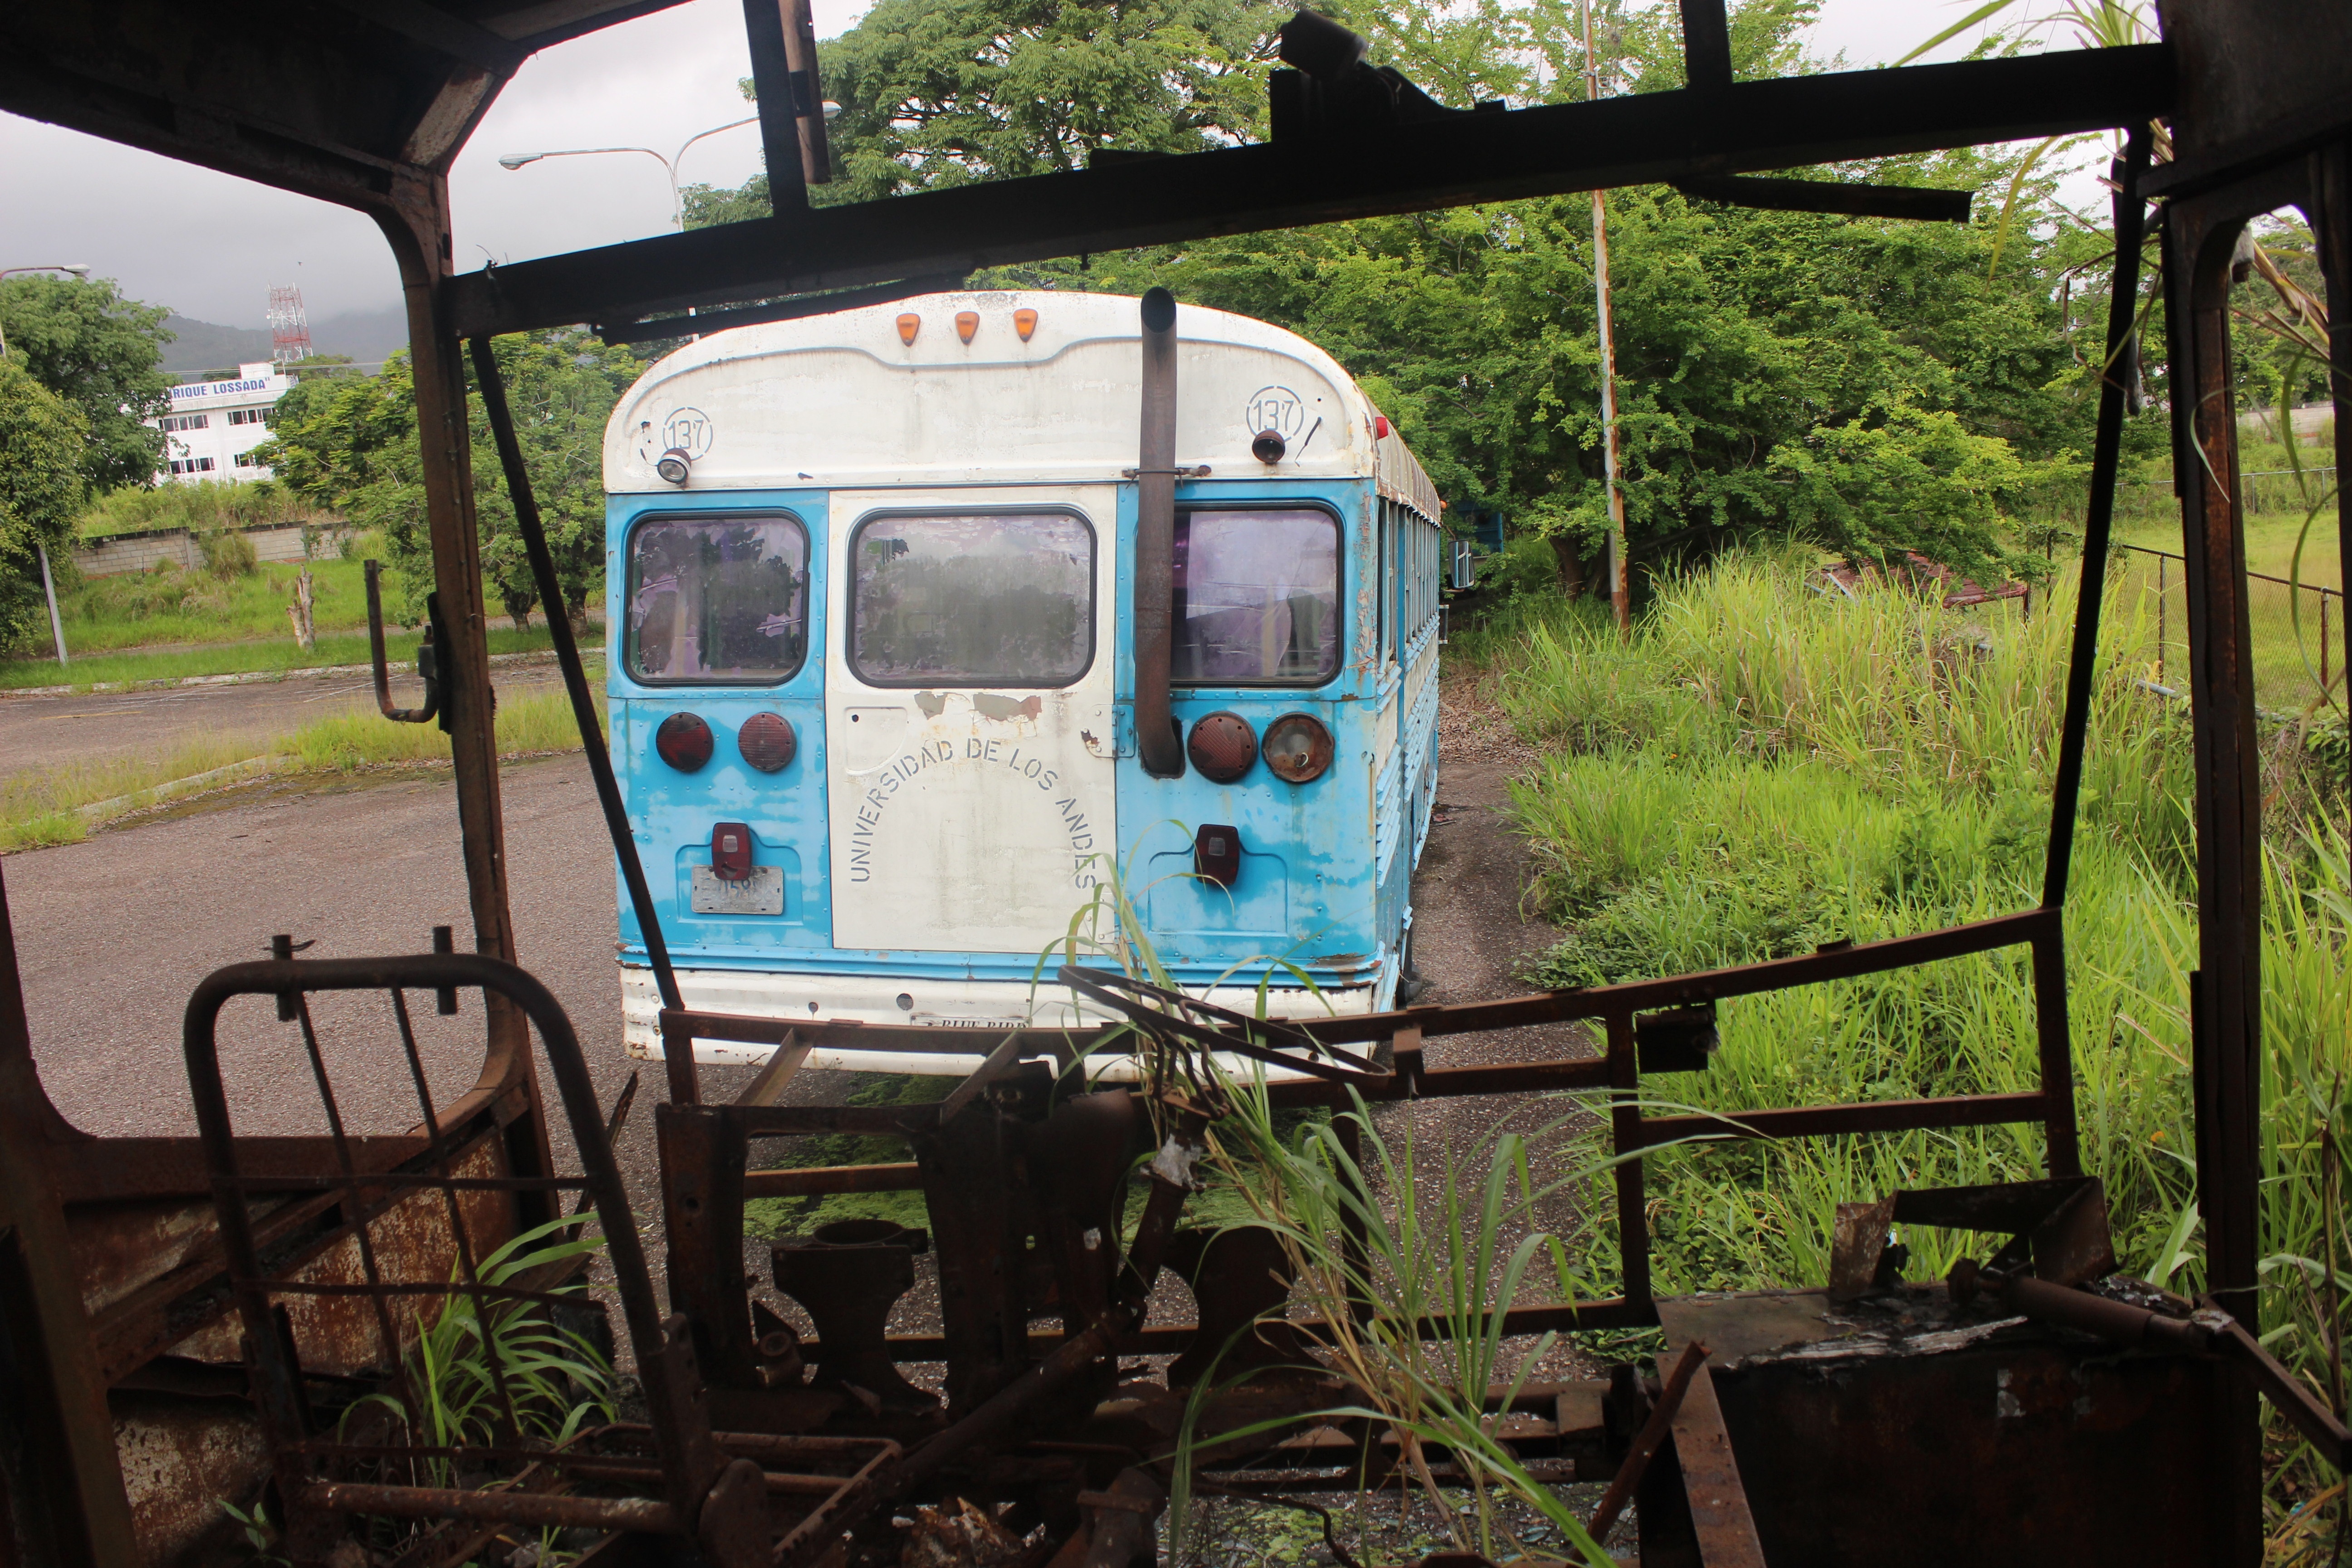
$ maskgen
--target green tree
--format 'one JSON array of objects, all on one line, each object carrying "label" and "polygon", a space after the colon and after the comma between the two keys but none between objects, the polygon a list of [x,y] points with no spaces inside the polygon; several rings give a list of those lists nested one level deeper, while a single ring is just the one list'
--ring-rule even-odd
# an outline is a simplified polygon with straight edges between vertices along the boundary
[{"label": "green tree", "polygon": [[[414,625],[434,580],[419,452],[413,370],[405,352],[394,355],[375,377],[340,376],[304,381],[281,398],[271,440],[257,454],[289,489],[314,505],[339,509],[353,522],[381,533],[395,614]],[[569,613],[578,627],[604,589],[603,437],[614,405],[646,366],[635,354],[574,328],[499,338],[494,346]],[[469,398],[471,458],[484,569],[490,593],[520,626],[539,603],[486,417],[476,395]]]},{"label": "green tree", "polygon": [[44,385],[79,407],[89,430],[80,468],[92,489],[150,484],[163,463],[164,437],[160,426],[143,423],[169,414],[171,378],[161,370],[163,346],[175,338],[163,324],[169,310],[125,299],[111,279],[63,279],[36,275],[0,279],[0,331],[12,358]]},{"label": "green tree", "polygon": [[45,547],[54,561],[63,561],[85,489],[79,460],[89,428],[79,410],[42,385],[12,358],[0,359],[0,653],[37,642],[47,628],[39,551]]}]

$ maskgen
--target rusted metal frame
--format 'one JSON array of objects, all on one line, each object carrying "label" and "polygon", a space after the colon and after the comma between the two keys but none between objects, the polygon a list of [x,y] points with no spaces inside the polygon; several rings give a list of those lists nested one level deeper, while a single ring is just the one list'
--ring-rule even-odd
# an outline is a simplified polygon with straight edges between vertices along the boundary
[{"label": "rusted metal frame", "polygon": [[548,1528],[581,1527],[609,1531],[636,1531],[668,1535],[684,1534],[687,1521],[671,1503],[646,1499],[604,1499],[509,1490],[483,1490],[331,1482],[309,1485],[299,1493],[304,1505],[324,1512],[413,1519],[472,1520]]},{"label": "rusted metal frame", "polygon": [[2214,1326],[2212,1352],[2244,1367],[2258,1388],[2339,1473],[2352,1474],[2352,1432],[2310,1384],[2277,1361],[2234,1316]]},{"label": "rusted metal frame", "polygon": [[[668,1340],[656,1309],[644,1255],[617,1163],[603,1135],[602,1110],[575,1036],[559,1003],[533,975],[500,960],[475,954],[435,954],[395,958],[262,962],[226,966],[200,981],[188,1003],[184,1039],[192,1098],[207,1161],[223,1180],[214,1201],[223,1245],[252,1342],[266,1347],[273,1331],[253,1228],[235,1184],[240,1157],[213,1036],[219,1010],[233,995],[456,986],[500,991],[538,1032],[574,1137],[582,1172],[595,1183],[596,1207],[623,1314],[655,1414],[657,1444],[667,1469],[709,1436],[677,1429],[664,1415],[679,1404],[670,1397]],[[271,1426],[290,1436],[300,1436],[300,1395],[278,1357],[264,1352],[253,1373],[257,1399]],[[310,1478],[297,1453],[281,1446],[276,1458],[288,1496],[296,1495]]]},{"label": "rusted metal frame", "polygon": [[[450,1459],[541,1466],[589,1479],[657,1484],[661,1479],[660,1464],[653,1458],[569,1450],[485,1446],[383,1446],[314,1442],[304,1445],[307,1452],[318,1458],[391,1459],[400,1461]],[[846,1478],[841,1476],[762,1470],[768,1491],[778,1495],[829,1496],[840,1488]]]},{"label": "rusted metal frame", "polygon": [[[381,563],[371,559],[363,563],[364,594],[371,646],[371,665],[377,703],[382,716],[396,722],[421,723],[430,721],[438,712],[438,672],[426,681],[426,695],[422,706],[414,710],[398,707],[392,701],[379,581]],[[427,645],[432,641],[430,619],[425,630]]]},{"label": "rusted metal frame", "polygon": [[691,1324],[698,1358],[709,1377],[726,1385],[753,1384],[759,1363],[751,1321],[751,1289],[743,1258],[743,1210],[748,1145],[742,1112],[734,1108],[667,1104],[656,1106],[656,1137],[660,1167],[667,1259],[667,1277],[672,1304]]},{"label": "rusted metal frame", "polygon": [[1967,223],[1974,194],[1969,190],[1892,186],[1835,181],[1746,176],[1694,176],[1674,181],[1674,188],[1688,197],[1762,210],[1790,211],[1885,217],[1914,221]]},{"label": "rusted metal frame", "polygon": [[771,1561],[784,1568],[840,1529],[848,1510],[877,1490],[902,1457],[898,1446],[892,1443],[865,1464],[834,1495],[796,1525],[775,1545]]},{"label": "rusted metal frame", "polygon": [[[402,988],[391,992],[394,1015],[405,1060],[415,1090],[427,1139],[429,1169],[436,1179],[431,1184],[440,1191],[467,1294],[475,1309],[478,1335],[499,1404],[502,1436],[512,1439],[521,1429],[503,1357],[497,1349],[490,1300],[485,1293],[471,1233],[457,1193],[451,1186],[453,1171],[446,1142],[436,1119],[430,1089]],[[399,1365],[397,1341],[387,1340],[387,1352]],[[305,1031],[309,1032],[307,1000],[302,1005]],[[380,1283],[371,1268],[370,1284]]]},{"label": "rusted metal frame", "polygon": [[789,56],[796,40],[789,39],[788,0],[743,0],[741,8],[773,215],[781,217],[800,215],[808,209],[804,158],[796,110],[797,92]]},{"label": "rusted metal frame", "polygon": [[[46,1547],[64,1568],[108,1568],[140,1558],[109,1409],[60,1199],[44,1160],[43,1111],[48,1105],[34,1063],[5,882],[0,873],[0,1348],[12,1368],[14,1419],[28,1464],[21,1518],[0,1520],[0,1554],[14,1555],[19,1531],[37,1551]],[[0,1506],[16,1488],[0,1476]]]},{"label": "rusted metal frame", "polygon": [[[400,1338],[392,1321],[370,1230],[371,1222],[335,1095],[306,998],[297,994],[293,1000],[305,1051],[330,1128],[330,1141],[341,1175],[352,1222],[351,1231],[358,1249],[386,1366],[397,1371],[412,1423],[421,1421],[425,1410],[406,1375]],[[432,1128],[433,1109],[428,1100],[424,1110],[431,1138],[437,1143],[438,1131]],[[245,1198],[241,1189],[232,1194],[240,1205]]]},{"label": "rusted metal frame", "polygon": [[1260,144],[900,196],[523,261],[453,279],[447,300],[457,331],[472,336],[904,279],[908,276],[1359,217],[1712,174],[1766,170],[2116,127],[2168,112],[2175,87],[2169,47],[2145,46],[1731,84],[1717,90],[1662,92],[1456,118],[1361,133],[1340,160],[1318,142]]},{"label": "rusted metal frame", "polygon": [[980,1066],[963,1079],[939,1105],[937,1119],[941,1125],[950,1122],[992,1082],[1020,1060],[1022,1052],[1022,1033],[1017,1031],[1007,1035],[983,1059]]},{"label": "rusted metal frame", "polygon": [[[471,343],[475,373],[536,587],[548,621],[551,639],[606,827],[664,1006],[682,1007],[682,998],[607,747],[604,727],[591,696],[561,584],[549,547],[491,342],[478,336]],[[616,627],[613,653],[620,651]]]},{"label": "rusted metal frame", "polygon": [[[451,738],[454,780],[476,952],[514,963],[518,957],[509,897],[495,721],[463,360],[442,294],[455,255],[446,174],[409,174],[392,183],[389,203],[373,212],[397,260],[409,324],[422,479],[441,623],[436,639],[443,727]],[[509,1169],[518,1173],[547,1173],[554,1164],[523,1021],[501,991],[485,991],[492,1047],[513,1052],[530,1085],[531,1115],[509,1129]],[[526,1224],[555,1216],[526,1202],[518,1207]]]},{"label": "rusted metal frame", "polygon": [[1683,37],[1686,84],[1694,89],[1709,90],[1730,86],[1733,77],[1725,0],[1680,0],[1679,8]]},{"label": "rusted metal frame", "polygon": [[2053,909],[2063,905],[2067,889],[2097,654],[2097,640],[2106,583],[2116,477],[2128,390],[2135,379],[2137,316],[2146,204],[2140,187],[2149,162],[2149,129],[2143,123],[2131,131],[2123,158],[2112,162],[2115,258],[2082,552],[2083,565],[2070,653],[2065,703],[2053,788],[2052,822],[2047,844],[2042,904]]},{"label": "rusted metal frame", "polygon": [[346,1190],[355,1183],[359,1190],[369,1191],[429,1186],[455,1192],[529,1192],[537,1193],[593,1190],[593,1184],[583,1177],[444,1177],[429,1172],[370,1173],[355,1169],[350,1177],[241,1177],[240,1187],[250,1194],[283,1193],[304,1194]]},{"label": "rusted metal frame", "polygon": [[[2338,481],[2338,560],[2352,560],[2352,507],[2343,506],[2344,477],[2352,472],[2352,141],[2337,138],[2310,156],[2313,193],[2305,211],[2315,233],[2328,301],[2331,400],[2335,408],[2335,451]],[[2347,691],[2339,705],[2352,708],[2352,614],[2339,614],[2339,631],[2344,644],[2336,668]],[[2323,616],[2322,640],[2326,640]]]},{"label": "rusted metal frame", "polygon": [[1607,1061],[1610,1072],[1612,1143],[1617,1161],[1613,1176],[1620,1230],[1621,1287],[1628,1301],[1648,1308],[1652,1300],[1643,1162],[1640,1152],[1644,1146],[1644,1122],[1638,1101],[1639,1087],[1638,1059],[1630,1008],[1611,1013],[1605,1019]]},{"label": "rusted metal frame", "polygon": [[1665,1378],[1659,1395],[1624,1459],[1590,1516],[1586,1533],[1596,1542],[1605,1542],[1623,1508],[1632,1500],[1654,1455],[1668,1437],[1694,1374],[1710,1353],[1705,1343],[1695,1340],[1685,1344]]},{"label": "rusted metal frame", "polygon": [[[223,1252],[216,1238],[181,1265],[107,1306],[90,1319],[104,1376],[110,1385],[220,1317],[236,1310]],[[282,1205],[255,1220],[255,1244],[282,1275],[309,1266],[340,1245],[361,1221],[376,1219],[406,1199],[407,1190],[386,1190],[377,1180],[384,1173],[362,1169],[361,1190],[380,1194],[355,1207],[341,1178],[243,1178],[247,1192],[277,1192],[282,1181],[298,1180],[315,1196]],[[493,1125],[468,1131],[457,1157],[466,1159],[498,1134]],[[296,1233],[331,1212],[340,1217],[296,1241]],[[212,1298],[194,1316],[174,1314],[200,1296]],[[353,1140],[362,1153],[369,1140]]]},{"label": "rusted metal frame", "polygon": [[1674,1141],[1705,1137],[1784,1139],[2046,1121],[2050,1098],[2037,1090],[2008,1093],[1722,1112],[1718,1115],[1685,1115],[1642,1119],[1633,1148],[1653,1147]]},{"label": "rusted metal frame", "polygon": [[[1685,1394],[1672,1420],[1675,1455],[1701,1563],[1707,1568],[1765,1568],[1765,1560],[1708,1368],[1701,1364],[1694,1368]],[[1662,1375],[1672,1375],[1667,1356],[1660,1355],[1658,1364]]]},{"label": "rusted metal frame", "polygon": [[917,276],[867,287],[802,294],[739,308],[692,314],[677,314],[592,324],[596,335],[607,342],[630,343],[677,337],[690,331],[705,335],[741,326],[770,323],[896,301],[919,294],[953,291],[964,288],[970,273],[961,270]]},{"label": "rusted metal frame", "polygon": [[2231,257],[2245,217],[2273,205],[2235,189],[2168,205],[2165,220],[2176,486],[2182,500],[2198,845],[2200,966],[2192,980],[2192,1075],[2196,1089],[2199,1200],[2208,1239],[2209,1279],[2218,1296],[2258,1334],[2260,1146],[2260,785],[2239,478],[2236,405],[2228,315]]},{"label": "rusted metal frame", "polygon": [[698,1068],[694,1057],[694,1043],[698,1034],[690,1014],[665,1007],[659,1016],[659,1031],[662,1037],[666,1083],[669,1105],[690,1106],[700,1103]]},{"label": "rusted metal frame", "polygon": [[744,1179],[744,1196],[752,1199],[921,1190],[920,1163],[912,1161],[860,1165],[747,1171]]}]

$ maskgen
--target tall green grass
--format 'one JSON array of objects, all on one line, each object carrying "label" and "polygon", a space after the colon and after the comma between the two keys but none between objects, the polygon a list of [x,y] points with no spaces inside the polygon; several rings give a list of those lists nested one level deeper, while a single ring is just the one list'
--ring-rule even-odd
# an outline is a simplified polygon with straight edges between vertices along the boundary
[{"label": "tall green grass", "polygon": [[[1540,867],[1538,900],[1571,934],[1534,966],[1546,984],[1599,983],[1782,956],[1841,939],[1863,942],[2016,910],[2038,902],[2071,617],[2001,605],[1951,612],[1896,589],[1817,593],[1800,561],[1740,556],[1664,584],[1630,645],[1600,618],[1555,608],[1492,652],[1497,689],[1516,725],[1551,756],[1514,795]],[[2145,600],[2117,585],[2108,590],[2066,927],[2070,1015],[2084,1162],[2105,1181],[2124,1267],[2192,1294],[2204,1281],[2194,1194],[2188,974],[2197,963],[2190,741],[2184,706],[2146,689],[2154,628]],[[2324,732],[2290,726],[2270,731],[2263,920],[2264,1316],[2276,1349],[2327,1386],[2320,1290],[2326,1243],[2319,1148],[2344,1136],[2352,904],[2341,764]],[[1652,1080],[1647,1093],[1727,1113],[1772,1106],[2032,1089],[2037,1086],[2033,1000],[2022,949],[1725,1004],[1711,1069]],[[1664,1292],[1819,1283],[1835,1205],[1910,1187],[2030,1178],[2045,1171],[2039,1129],[2012,1127],[1673,1149],[1650,1160],[1655,1287]],[[1932,1232],[1909,1237],[1916,1270],[1942,1270],[1982,1239]],[[2272,1477],[2281,1515],[2318,1486],[2317,1471],[2291,1457]],[[1596,1262],[1614,1255],[1613,1205],[1597,1190],[1590,1205]],[[2042,603],[2072,607],[2072,573]]]}]

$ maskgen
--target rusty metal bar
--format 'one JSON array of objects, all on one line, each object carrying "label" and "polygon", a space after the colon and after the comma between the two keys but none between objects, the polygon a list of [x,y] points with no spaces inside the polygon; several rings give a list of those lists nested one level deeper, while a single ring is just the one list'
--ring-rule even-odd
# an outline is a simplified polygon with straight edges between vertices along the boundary
[{"label": "rusty metal bar", "polygon": [[746,1172],[743,1193],[747,1199],[920,1190],[923,1184],[919,1163],[904,1162],[847,1166],[811,1167]]},{"label": "rusty metal bar", "polygon": [[15,1479],[0,1473],[0,1556],[15,1557],[17,1529],[38,1529],[36,1521],[11,1521],[4,1514],[13,1479],[40,1495],[23,1500],[37,1508],[61,1568],[107,1568],[141,1560],[116,1445],[114,1425],[89,1329],[61,1197],[45,1163],[43,1113],[48,1107],[34,1063],[5,880],[0,870],[0,1355],[10,1367],[8,1396],[26,1466]]},{"label": "rusty metal bar", "polygon": [[2037,1054],[2048,1172],[2053,1178],[2082,1173],[2074,1084],[2071,1029],[2065,954],[2063,939],[2053,931],[2035,939],[2032,950]]},{"label": "rusty metal bar", "polygon": [[1685,1115],[1642,1120],[1635,1147],[1649,1147],[1679,1139],[1700,1137],[1781,1139],[2043,1121],[2048,1099],[2038,1091],[1723,1112],[1720,1116]]},{"label": "rusty metal bar", "polygon": [[2258,1334],[2260,1138],[2260,780],[2238,471],[2237,417],[2228,312],[2231,258],[2243,219],[2217,197],[2170,202],[2166,208],[2168,317],[2176,486],[2182,499],[2198,848],[2200,966],[2192,983],[2192,1075],[2196,1088],[2200,1205],[2208,1237],[2209,1281],[2221,1299]]},{"label": "rusty metal bar", "polygon": [[[374,689],[381,715],[395,722],[424,723],[436,717],[439,705],[437,672],[427,675],[425,704],[415,710],[395,707],[390,694],[388,664],[379,584],[381,564],[373,559],[363,562],[364,586]],[[424,637],[428,647],[433,641],[429,616]]]},{"label": "rusty metal bar", "polygon": [[[502,466],[517,522],[548,625],[607,829],[664,1005],[675,1008],[683,1005],[658,918],[611,762],[604,728],[590,694],[561,584],[548,546],[491,342],[478,336],[471,343],[476,377]],[[624,628],[608,627],[608,660],[618,653]]]},{"label": "rusty metal bar", "polygon": [[[1672,1422],[1677,1458],[1702,1563],[1707,1568],[1765,1568],[1765,1559],[1709,1372],[1703,1363],[1693,1370],[1686,1392]],[[1670,1374],[1666,1356],[1657,1360],[1661,1374]]]},{"label": "rusty metal bar", "polygon": [[457,279],[449,298],[461,333],[485,335],[942,272],[1226,234],[1710,174],[1744,173],[2121,126],[2168,112],[2176,89],[2170,47],[2149,45],[1738,83],[1716,90],[1643,93],[1371,130],[1351,138],[1349,157],[1335,160],[1320,143],[1279,142],[904,195],[513,263]]},{"label": "rusty metal bar", "polygon": [[[486,1295],[472,1238],[457,1193],[448,1186],[453,1173],[445,1135],[440,1126],[402,988],[391,992],[398,1034],[417,1098],[427,1141],[430,1168],[438,1180],[434,1184],[441,1193],[456,1251],[475,1311],[478,1336],[499,1406],[499,1430],[508,1439],[516,1436],[521,1428],[503,1356],[499,1351],[489,1298]],[[302,1005],[306,1037],[310,1032],[306,998]],[[387,1344],[387,1352],[398,1357],[397,1342]],[[372,1269],[370,1285],[380,1285]],[[422,1409],[412,1407],[414,1415],[422,1417]],[[379,1294],[377,1310],[383,1310]]]},{"label": "rusty metal bar", "polygon": [[[369,1298],[387,1366],[400,1371],[403,1394],[412,1424],[422,1419],[425,1411],[406,1376],[400,1338],[393,1326],[370,1230],[371,1216],[367,1212],[340,1110],[306,999],[298,993],[293,999],[308,1060],[329,1122],[331,1141],[353,1212],[352,1229],[367,1282],[364,1292]],[[424,1112],[436,1148],[440,1135],[429,1101]]]},{"label": "rusty metal bar", "polygon": [[1590,1518],[1586,1532],[1596,1544],[1605,1542],[1622,1510],[1633,1499],[1654,1455],[1667,1438],[1693,1375],[1711,1352],[1704,1343],[1695,1340],[1685,1344],[1664,1384],[1657,1401]]},{"label": "rusty metal bar", "polygon": [[557,1529],[576,1527],[676,1535],[686,1528],[677,1510],[667,1502],[642,1499],[605,1499],[506,1490],[480,1490],[329,1482],[311,1485],[301,1493],[304,1504],[325,1512],[414,1519],[459,1519]]},{"label": "rusty metal bar", "polygon": [[[2115,257],[2082,554],[2082,572],[2070,654],[2064,712],[2053,784],[2052,821],[2046,850],[2043,905],[2054,908],[2064,904],[2076,821],[2112,530],[2115,494],[2127,394],[2137,374],[2136,319],[2146,205],[2140,188],[2149,160],[2149,129],[2144,123],[2132,129],[2124,157],[2112,163]],[[2063,994],[2063,961],[2057,972]],[[2050,1088],[2046,1057],[2044,1089]]]},{"label": "rusty metal bar", "polygon": [[1638,1152],[1644,1146],[1644,1122],[1638,1102],[1638,1059],[1630,1009],[1611,1014],[1606,1020],[1607,1060],[1612,1088],[1612,1145],[1618,1158],[1613,1175],[1620,1225],[1621,1287],[1628,1300],[1648,1306],[1652,1299],[1643,1163]]}]

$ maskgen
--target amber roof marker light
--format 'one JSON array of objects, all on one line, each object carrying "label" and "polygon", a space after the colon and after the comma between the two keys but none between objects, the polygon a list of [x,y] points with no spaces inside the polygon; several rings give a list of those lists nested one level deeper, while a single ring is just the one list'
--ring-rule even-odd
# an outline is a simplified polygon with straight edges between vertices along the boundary
[{"label": "amber roof marker light", "polygon": [[1015,310],[1013,318],[1017,336],[1023,342],[1028,342],[1034,334],[1038,322],[1038,311],[1030,308],[1022,308]]},{"label": "amber roof marker light", "polygon": [[969,344],[976,334],[980,321],[979,314],[974,310],[959,311],[954,318],[955,330],[961,341]]},{"label": "amber roof marker light", "polygon": [[909,312],[900,314],[897,319],[897,331],[903,344],[910,345],[914,342],[919,332],[921,320],[919,314]]}]

